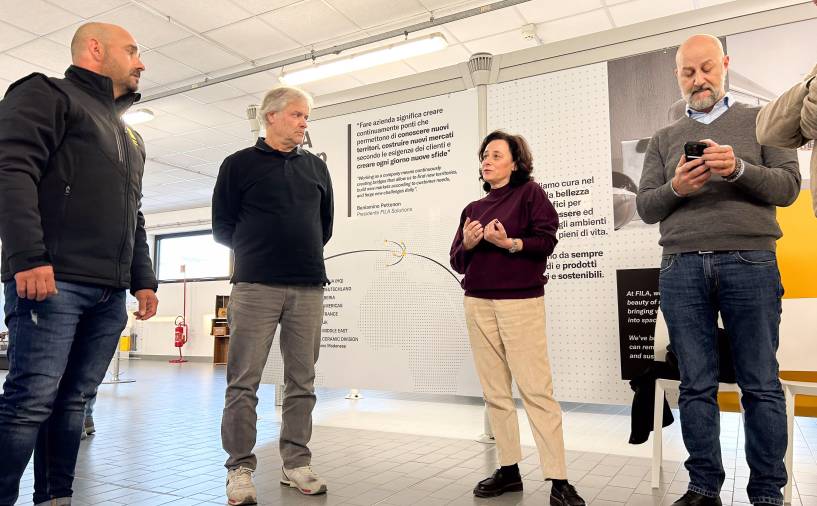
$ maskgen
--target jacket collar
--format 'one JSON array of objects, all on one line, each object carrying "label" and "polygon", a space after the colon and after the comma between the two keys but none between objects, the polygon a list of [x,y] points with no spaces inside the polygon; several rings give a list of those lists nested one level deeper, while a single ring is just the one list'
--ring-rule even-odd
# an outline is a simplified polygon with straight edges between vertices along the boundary
[{"label": "jacket collar", "polygon": [[114,101],[113,96],[113,87],[112,80],[108,77],[72,64],[65,72],[66,79],[71,80],[85,89],[90,93],[106,103],[112,103],[118,114],[122,114],[135,102],[139,100],[141,96],[139,93],[130,92],[120,97]]},{"label": "jacket collar", "polygon": [[254,147],[259,150],[269,153],[273,153],[278,154],[286,158],[290,158],[303,155],[304,151],[301,146],[298,146],[293,150],[289,152],[283,152],[275,149],[271,147],[265,142],[265,138],[259,137]]}]

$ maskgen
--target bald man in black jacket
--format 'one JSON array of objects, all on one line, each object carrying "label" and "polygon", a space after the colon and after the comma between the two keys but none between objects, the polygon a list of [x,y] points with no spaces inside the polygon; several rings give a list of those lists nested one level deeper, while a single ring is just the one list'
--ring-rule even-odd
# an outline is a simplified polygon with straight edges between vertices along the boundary
[{"label": "bald man in black jacket", "polygon": [[83,424],[85,403],[101,383],[126,323],[125,290],[129,288],[140,303],[136,318],[146,320],[155,314],[157,285],[149,255],[141,203],[141,181],[146,157],[141,137],[122,122],[121,115],[140,97],[136,92],[143,67],[134,38],[119,26],[88,22],[77,30],[71,45],[73,63],[60,80],[35,73],[11,85],[0,105],[0,233],[6,321],[9,331],[9,370],[0,399],[0,505],[12,505],[18,498],[20,479],[36,445],[34,504],[70,504],[74,471]]}]

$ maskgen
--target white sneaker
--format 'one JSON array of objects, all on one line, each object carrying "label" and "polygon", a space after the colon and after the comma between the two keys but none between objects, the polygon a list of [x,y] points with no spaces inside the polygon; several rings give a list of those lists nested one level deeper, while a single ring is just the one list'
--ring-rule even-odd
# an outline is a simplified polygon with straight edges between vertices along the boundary
[{"label": "white sneaker", "polygon": [[257,504],[257,492],[252,477],[253,470],[245,467],[239,467],[228,471],[226,486],[226,492],[228,499],[228,504],[235,506],[240,505]]},{"label": "white sneaker", "polygon": [[327,490],[326,482],[317,475],[313,470],[311,466],[304,466],[293,469],[282,468],[282,473],[281,484],[296,488],[303,494],[310,495],[325,493]]}]

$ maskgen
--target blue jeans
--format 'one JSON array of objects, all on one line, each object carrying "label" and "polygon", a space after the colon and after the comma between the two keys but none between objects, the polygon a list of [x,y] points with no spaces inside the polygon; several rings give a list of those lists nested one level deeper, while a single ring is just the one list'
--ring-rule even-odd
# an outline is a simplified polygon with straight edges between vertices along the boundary
[{"label": "blue jeans", "polygon": [[94,408],[96,401],[97,397],[97,393],[96,388],[93,393],[89,396],[85,406],[84,417],[89,418],[93,416]]},{"label": "blue jeans", "polygon": [[72,496],[72,483],[85,413],[85,402],[95,391],[103,379],[127,320],[124,291],[91,285],[57,282],[58,294],[41,302],[18,298],[15,282],[5,284],[5,320],[9,330],[9,370],[0,399],[0,447],[4,456],[0,460],[0,506],[12,505],[18,497],[21,477],[36,445],[35,464],[34,504],[53,498]]},{"label": "blue jeans", "polygon": [[685,464],[690,476],[689,490],[711,497],[717,497],[725,478],[721,457],[719,436],[717,318],[719,311],[730,339],[737,381],[741,390],[745,424],[746,456],[750,471],[747,493],[752,503],[784,504],[781,489],[787,481],[784,459],[787,442],[785,400],[778,374],[777,351],[783,290],[775,254],[770,251],[732,251],[673,254],[663,256],[660,275],[661,308],[668,326],[671,347],[678,357],[681,379],[679,406],[684,443],[690,455]]}]

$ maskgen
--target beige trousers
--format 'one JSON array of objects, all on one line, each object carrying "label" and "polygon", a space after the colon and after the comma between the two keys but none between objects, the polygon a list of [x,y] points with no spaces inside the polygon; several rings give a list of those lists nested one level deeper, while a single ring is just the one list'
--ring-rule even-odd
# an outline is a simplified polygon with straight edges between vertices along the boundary
[{"label": "beige trousers", "polygon": [[554,397],[546,338],[544,297],[525,299],[480,299],[466,296],[464,303],[466,321],[476,367],[484,393],[490,421],[495,437],[501,465],[511,465],[522,460],[518,420],[512,392],[512,379],[516,381],[533,433],[545,479],[567,479],[561,409]]}]

